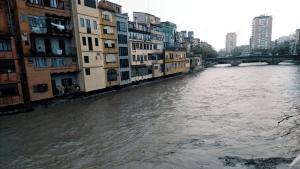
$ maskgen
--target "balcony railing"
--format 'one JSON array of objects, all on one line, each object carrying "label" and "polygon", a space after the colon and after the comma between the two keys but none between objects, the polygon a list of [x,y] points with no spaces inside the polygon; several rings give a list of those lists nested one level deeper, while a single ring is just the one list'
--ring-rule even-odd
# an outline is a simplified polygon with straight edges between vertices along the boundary
[{"label": "balcony railing", "polygon": [[56,54],[51,52],[39,52],[34,49],[31,49],[31,55],[35,57],[65,57],[76,58],[77,56],[77,55],[73,53],[69,54],[63,54],[65,52],[62,52],[62,54]]},{"label": "balcony railing", "polygon": [[0,107],[3,107],[11,105],[22,104],[23,102],[20,96],[10,96],[6,97],[0,97]]},{"label": "balcony railing", "polygon": [[18,78],[16,73],[0,73],[0,80],[1,84],[3,81],[4,83],[7,82],[14,82],[18,81]]},{"label": "balcony railing", "polygon": [[35,5],[39,6],[52,8],[57,9],[64,10],[65,8],[65,2],[61,1],[54,1],[57,3],[51,3],[50,0],[27,0],[27,3],[31,5]]}]

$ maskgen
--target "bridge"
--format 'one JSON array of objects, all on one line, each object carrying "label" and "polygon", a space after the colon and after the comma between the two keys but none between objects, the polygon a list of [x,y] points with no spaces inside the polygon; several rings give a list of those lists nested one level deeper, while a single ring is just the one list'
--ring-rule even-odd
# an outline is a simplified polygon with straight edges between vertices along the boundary
[{"label": "bridge", "polygon": [[235,57],[217,58],[209,58],[204,60],[204,63],[205,67],[210,67],[219,64],[229,64],[232,66],[237,66],[243,63],[263,62],[270,64],[271,65],[276,65],[280,63],[281,62],[290,60],[300,62],[300,55],[289,55],[273,56],[265,55],[263,56],[243,56]]}]

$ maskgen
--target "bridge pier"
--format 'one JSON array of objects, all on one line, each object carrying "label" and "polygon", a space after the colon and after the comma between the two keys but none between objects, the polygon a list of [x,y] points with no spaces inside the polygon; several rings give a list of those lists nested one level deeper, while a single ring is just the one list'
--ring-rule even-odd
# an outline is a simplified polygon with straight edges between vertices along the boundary
[{"label": "bridge pier", "polygon": [[240,66],[238,65],[242,63],[236,60],[235,60],[230,62],[231,66],[235,67],[236,66]]},{"label": "bridge pier", "polygon": [[281,60],[274,58],[272,58],[269,62],[268,60],[268,64],[273,65],[278,65],[281,61]]}]

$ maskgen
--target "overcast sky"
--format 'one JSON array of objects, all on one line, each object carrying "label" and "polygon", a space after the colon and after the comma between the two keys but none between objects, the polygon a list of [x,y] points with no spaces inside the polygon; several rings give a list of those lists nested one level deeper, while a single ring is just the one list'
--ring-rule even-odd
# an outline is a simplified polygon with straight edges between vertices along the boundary
[{"label": "overcast sky", "polygon": [[135,11],[151,13],[161,18],[162,21],[170,21],[176,23],[179,31],[184,30],[193,30],[195,33],[195,37],[199,37],[201,40],[206,41],[213,45],[217,50],[225,48],[225,39],[226,33],[232,32],[236,32],[238,37],[238,45],[248,44],[251,33],[251,29],[252,19],[256,16],[263,14],[272,15],[273,17],[273,34],[272,38],[273,40],[281,36],[295,33],[295,30],[300,28],[300,0],[109,0],[123,6],[123,11],[129,13],[130,18],[132,21],[132,12]]}]

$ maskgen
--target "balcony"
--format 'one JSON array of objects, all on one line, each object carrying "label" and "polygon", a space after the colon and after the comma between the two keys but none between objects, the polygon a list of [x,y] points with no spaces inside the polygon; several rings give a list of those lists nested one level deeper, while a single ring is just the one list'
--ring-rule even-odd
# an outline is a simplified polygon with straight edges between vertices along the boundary
[{"label": "balcony", "polygon": [[46,13],[46,17],[42,16],[30,16],[29,18],[30,26],[30,30],[32,34],[37,35],[43,34],[46,35],[51,35],[68,36],[72,36],[72,30],[70,24],[70,18],[55,16],[47,14]]},{"label": "balcony", "polygon": [[47,36],[43,37],[37,36],[32,36],[31,39],[32,45],[30,50],[31,56],[38,57],[73,57],[71,58],[78,56],[73,52],[76,51],[73,46],[72,48],[71,45],[71,39],[67,38],[61,39],[63,38],[54,38]]},{"label": "balcony", "polygon": [[16,73],[0,73],[0,83],[4,84],[9,83],[17,82],[19,81],[18,76]]},{"label": "balcony", "polygon": [[64,1],[62,0],[28,0],[26,1],[28,5],[32,6],[41,7],[47,7],[56,9],[65,10],[65,5],[66,5]]},{"label": "balcony", "polygon": [[68,36],[72,36],[72,31],[70,27],[69,29],[69,25],[61,25],[53,23],[50,23],[51,26],[48,26],[47,31],[48,34],[55,34]]},{"label": "balcony", "polygon": [[4,107],[12,105],[22,104],[23,103],[23,99],[19,96],[10,96],[8,97],[0,97],[0,107]]},{"label": "balcony", "polygon": [[19,104],[23,102],[22,98],[20,96],[19,88],[17,83],[13,83],[15,84],[8,84],[0,85],[0,107],[4,107],[6,106]]},{"label": "balcony", "polygon": [[115,9],[114,4],[107,1],[101,1],[99,2],[98,3],[98,7],[101,9],[110,11],[115,13]]}]

